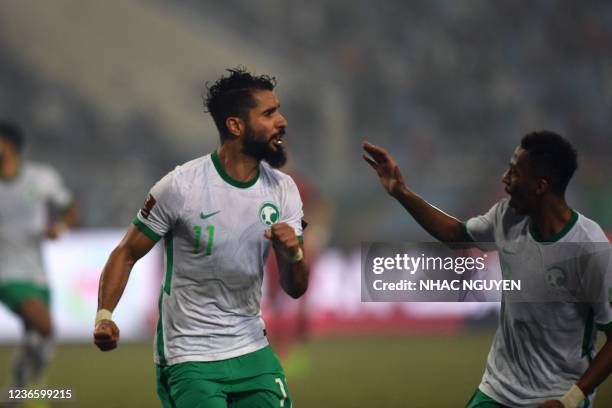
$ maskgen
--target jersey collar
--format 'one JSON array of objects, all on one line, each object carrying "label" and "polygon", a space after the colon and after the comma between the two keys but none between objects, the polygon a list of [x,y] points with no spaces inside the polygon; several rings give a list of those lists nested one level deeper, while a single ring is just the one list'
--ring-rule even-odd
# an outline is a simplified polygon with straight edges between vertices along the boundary
[{"label": "jersey collar", "polygon": [[550,237],[546,239],[543,238],[534,227],[533,223],[530,221],[529,231],[535,241],[542,243],[551,243],[559,241],[562,238],[571,230],[576,223],[578,219],[578,213],[571,208],[571,217],[567,224],[557,233]]},{"label": "jersey collar", "polygon": [[248,181],[244,182],[235,179],[228,175],[221,163],[219,159],[216,150],[211,155],[211,159],[213,164],[219,175],[224,181],[233,186],[239,188],[248,188],[254,185],[257,181],[259,177],[260,171],[258,167],[256,176],[252,179]]}]

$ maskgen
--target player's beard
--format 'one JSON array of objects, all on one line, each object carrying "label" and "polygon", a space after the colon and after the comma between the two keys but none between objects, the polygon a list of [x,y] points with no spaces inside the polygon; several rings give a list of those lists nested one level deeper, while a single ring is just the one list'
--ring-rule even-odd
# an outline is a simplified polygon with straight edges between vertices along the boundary
[{"label": "player's beard", "polygon": [[[283,145],[275,145],[276,150],[272,148],[270,139],[268,139],[264,136],[259,137],[247,123],[245,131],[245,135],[242,149],[243,153],[256,159],[259,161],[264,160],[272,167],[277,169],[282,167],[287,162],[287,155]],[[286,131],[282,130],[277,135],[283,136]]]}]

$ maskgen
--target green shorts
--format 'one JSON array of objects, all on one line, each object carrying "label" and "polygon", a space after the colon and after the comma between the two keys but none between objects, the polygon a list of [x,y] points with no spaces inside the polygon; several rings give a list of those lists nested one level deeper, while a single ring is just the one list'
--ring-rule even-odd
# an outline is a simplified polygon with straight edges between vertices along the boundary
[{"label": "green shorts", "polygon": [[28,282],[24,282],[14,281],[0,284],[0,302],[4,303],[9,308],[14,312],[18,312],[19,308],[24,302],[33,298],[41,300],[48,308],[50,303],[50,293],[48,287]]},{"label": "green shorts", "polygon": [[209,362],[189,362],[168,366],[157,366],[157,391],[164,408],[276,408],[280,407],[291,408],[291,399],[289,395],[286,379],[278,358],[269,346],[260,350],[241,356],[225,360]]},{"label": "green shorts", "polygon": [[[487,395],[478,389],[477,389],[470,400],[466,406],[466,408],[510,408],[504,405],[497,402]],[[591,407],[596,393],[594,391],[578,406],[584,408]]]},{"label": "green shorts", "polygon": [[466,408],[509,408],[497,402],[487,395],[478,389],[477,389],[468,403],[467,402]]}]

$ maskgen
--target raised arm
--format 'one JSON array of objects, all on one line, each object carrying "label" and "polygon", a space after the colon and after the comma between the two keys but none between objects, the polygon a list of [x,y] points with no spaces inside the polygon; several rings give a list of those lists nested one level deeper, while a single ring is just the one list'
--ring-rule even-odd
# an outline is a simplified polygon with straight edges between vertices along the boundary
[{"label": "raised arm", "polygon": [[94,333],[94,342],[100,350],[107,351],[116,348],[119,337],[119,329],[113,321],[111,315],[122,295],[128,280],[132,268],[137,261],[151,250],[156,243],[134,225],[130,225],[124,238],[111,253],[101,275],[98,294],[98,310]]},{"label": "raised arm", "polygon": [[377,173],[381,183],[387,192],[399,202],[424,229],[439,241],[449,243],[471,242],[471,238],[465,233],[462,222],[430,204],[407,187],[398,165],[391,155],[384,149],[364,141],[363,148],[369,155],[363,155],[364,160],[371,165]]}]

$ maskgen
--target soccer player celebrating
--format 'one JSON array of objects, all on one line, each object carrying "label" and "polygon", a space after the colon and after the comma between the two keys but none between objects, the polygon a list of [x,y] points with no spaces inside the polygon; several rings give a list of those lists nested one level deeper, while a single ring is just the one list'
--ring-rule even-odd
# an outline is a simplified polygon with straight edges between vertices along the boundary
[{"label": "soccer player celebrating", "polygon": [[297,187],[291,178],[277,169],[285,163],[284,136],[288,123],[279,111],[280,105],[274,92],[275,79],[265,75],[255,77],[242,68],[234,69],[207,88],[206,106],[220,134],[221,146],[214,152],[177,167],[155,184],[122,241],[111,254],[100,279],[98,310],[94,335],[95,344],[103,351],[116,348],[120,331],[110,316],[120,298],[133,265],[163,237],[165,244],[165,275],[159,297],[159,317],[155,339],[155,362],[157,366],[157,390],[164,407],[291,407],[291,402],[283,369],[268,343],[260,309],[263,268],[270,246],[274,247],[279,266],[281,287],[292,297],[299,298],[307,289],[309,271],[305,262],[301,242],[303,211]]},{"label": "soccer player celebrating", "polygon": [[[612,370],[612,309],[607,293],[612,293],[609,265],[597,270],[581,270],[581,262],[568,262],[569,276],[581,276],[590,302],[535,302],[540,294],[544,300],[547,293],[531,293],[532,302],[510,302],[503,296],[499,326],[490,351],[482,381],[468,404],[467,408],[524,407],[587,407],[592,403],[595,387],[604,381]],[[539,262],[544,262],[547,249],[556,246],[550,243],[579,243],[562,248],[582,248],[585,243],[608,242],[601,228],[594,222],[570,208],[564,198],[566,187],[577,167],[577,153],[569,142],[554,132],[542,131],[527,134],[516,149],[502,180],[509,197],[497,203],[484,215],[472,218],[463,223],[433,206],[407,188],[397,163],[386,150],[366,142],[362,146],[369,155],[362,156],[376,171],[385,190],[400,202],[422,227],[437,239],[446,243],[491,242],[499,249],[503,272],[525,281],[541,279],[545,269],[534,270],[525,266],[541,265],[527,254],[539,252]],[[608,341],[595,356],[596,327],[605,332]]]},{"label": "soccer player celebrating", "polygon": [[[42,258],[41,243],[44,238],[55,239],[75,223],[77,217],[72,195],[66,188],[57,172],[49,166],[22,160],[24,140],[22,131],[13,123],[2,121],[0,125],[0,300],[19,317],[25,330],[22,346],[13,366],[11,388],[22,388],[29,386],[44,385],[44,372],[53,355],[52,322],[49,310],[50,295]],[[53,217],[49,207],[58,215]]]}]

